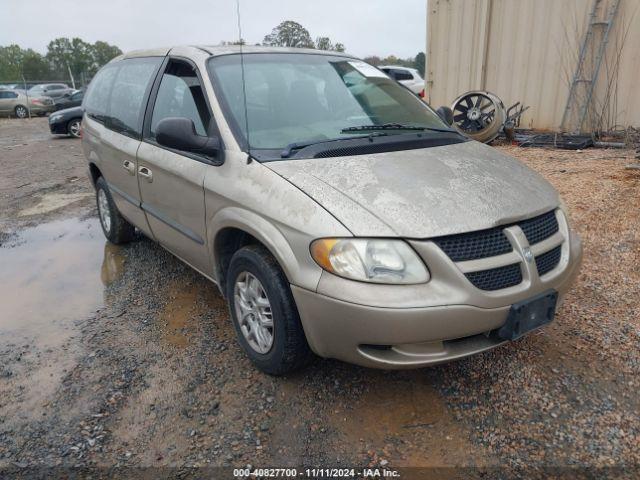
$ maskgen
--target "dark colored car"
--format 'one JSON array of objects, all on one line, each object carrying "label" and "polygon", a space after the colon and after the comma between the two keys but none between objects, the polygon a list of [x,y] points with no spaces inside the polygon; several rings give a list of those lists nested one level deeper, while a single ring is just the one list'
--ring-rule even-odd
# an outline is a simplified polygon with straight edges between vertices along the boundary
[{"label": "dark colored car", "polygon": [[52,134],[61,135],[68,135],[77,138],[81,137],[81,124],[83,113],[83,109],[78,106],[61,110],[51,114],[49,117],[49,126]]},{"label": "dark colored car", "polygon": [[56,110],[60,110],[69,108],[73,107],[77,107],[81,105],[84,95],[84,91],[77,91],[70,94],[65,94],[64,96],[54,99],[55,106]]}]

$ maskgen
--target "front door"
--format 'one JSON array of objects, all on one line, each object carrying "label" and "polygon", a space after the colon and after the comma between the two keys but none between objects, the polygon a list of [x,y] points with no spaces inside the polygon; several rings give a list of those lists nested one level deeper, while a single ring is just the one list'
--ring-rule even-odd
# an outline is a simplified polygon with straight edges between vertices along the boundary
[{"label": "front door", "polygon": [[212,123],[212,118],[196,68],[187,61],[170,59],[156,88],[155,102],[150,100],[151,114],[146,117],[143,141],[138,151],[138,178],[143,208],[155,239],[170,251],[200,271],[209,275],[212,273],[211,259],[208,251],[204,204],[204,178],[207,171],[213,167],[206,158],[171,150],[161,146],[155,141],[155,131],[159,122],[168,117],[182,117],[190,119],[194,122],[198,134],[206,136]]}]

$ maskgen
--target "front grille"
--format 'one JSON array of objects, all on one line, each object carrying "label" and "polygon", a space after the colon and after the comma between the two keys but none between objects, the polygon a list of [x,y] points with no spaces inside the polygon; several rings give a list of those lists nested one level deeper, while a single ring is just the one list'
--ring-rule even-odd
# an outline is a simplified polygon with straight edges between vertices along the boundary
[{"label": "front grille", "polygon": [[551,250],[540,255],[535,258],[538,274],[541,276],[551,271],[558,266],[561,256],[561,246],[557,246]]},{"label": "front grille", "polygon": [[466,273],[465,275],[473,285],[482,290],[486,290],[491,291],[506,288],[520,284],[522,281],[522,275],[519,263],[509,265],[487,270]]},{"label": "front grille", "polygon": [[437,238],[433,241],[455,262],[479,259],[507,253],[512,251],[512,247],[503,231],[502,227],[462,234]]},{"label": "front grille", "polygon": [[[511,224],[484,230],[435,238],[431,240],[454,262],[461,262],[494,257],[511,252],[513,248],[503,230],[514,225],[519,226],[531,246],[551,237],[560,230],[555,211],[551,211],[534,218]],[[522,274],[519,262],[511,265],[497,267],[465,274],[468,280],[479,289],[491,291],[506,288],[520,284],[522,280]],[[560,260],[561,246],[559,246],[535,258],[539,275],[544,275],[558,266]]]},{"label": "front grille", "polygon": [[551,211],[534,218],[520,222],[518,224],[525,235],[530,245],[532,245],[548,238],[558,232],[559,228],[558,222],[554,211]]}]

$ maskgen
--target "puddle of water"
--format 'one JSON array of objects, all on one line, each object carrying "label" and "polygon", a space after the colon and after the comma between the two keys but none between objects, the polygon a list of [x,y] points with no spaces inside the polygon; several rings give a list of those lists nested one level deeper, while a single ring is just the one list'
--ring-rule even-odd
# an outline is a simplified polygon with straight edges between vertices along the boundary
[{"label": "puddle of water", "polygon": [[32,207],[22,210],[18,214],[19,217],[44,214],[56,210],[88,197],[92,197],[92,193],[72,193],[68,194],[60,193],[50,193],[42,196],[38,204]]},{"label": "puddle of water", "polygon": [[120,247],[105,241],[104,250],[103,261],[101,269],[101,277],[102,283],[106,286],[117,280],[121,276],[124,269],[125,259],[122,255]]},{"label": "puddle of water", "polygon": [[116,246],[107,245],[97,219],[84,220],[68,219],[43,224],[21,231],[16,239],[0,248],[0,306],[0,338],[2,342],[15,343],[24,340],[37,340],[48,345],[60,344],[70,334],[68,330],[74,322],[90,315],[103,304],[104,286],[115,279],[122,271],[124,260],[118,255]]}]

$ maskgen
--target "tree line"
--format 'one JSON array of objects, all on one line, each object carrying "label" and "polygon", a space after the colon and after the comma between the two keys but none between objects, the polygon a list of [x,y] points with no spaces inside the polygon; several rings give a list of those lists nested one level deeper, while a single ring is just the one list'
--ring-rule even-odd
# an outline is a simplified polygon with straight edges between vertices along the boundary
[{"label": "tree line", "polygon": [[[265,36],[262,43],[258,45],[315,49],[342,52],[346,51],[343,43],[337,42],[334,43],[329,37],[323,36],[317,37],[314,42],[309,31],[303,26],[295,21],[288,20],[281,23],[273,29],[271,33]],[[424,52],[420,52],[414,57],[403,59],[393,55],[383,58],[376,56],[370,56],[363,59],[374,66],[382,65],[395,65],[408,67],[417,69],[424,77],[426,57]],[[242,38],[240,41],[222,42],[222,44],[246,44]]]},{"label": "tree line", "polygon": [[[48,43],[46,54],[42,55],[32,49],[23,49],[18,45],[0,46],[0,82],[29,82],[47,80],[58,80],[76,84],[76,87],[86,85],[97,71],[110,60],[123,52],[119,48],[104,41],[90,43],[78,38],[60,37]],[[282,22],[263,38],[263,42],[256,45],[304,48],[341,52],[345,52],[345,45],[340,42],[335,42],[327,36],[319,36],[314,40],[307,29],[295,21],[288,20]],[[392,55],[385,58],[374,56],[366,57],[365,60],[374,65],[390,64],[416,68],[423,76],[425,69],[425,54],[421,52],[414,58],[402,59]],[[245,44],[244,39],[229,42],[223,41],[222,44]]]},{"label": "tree line", "polygon": [[100,68],[110,60],[123,52],[119,48],[103,41],[88,43],[79,38],[68,38],[63,37],[52,40],[47,47],[47,52],[43,55],[31,49],[24,49],[15,44],[0,47],[0,82],[14,82],[44,80],[63,80],[69,82],[73,79],[77,86],[86,84]]}]

